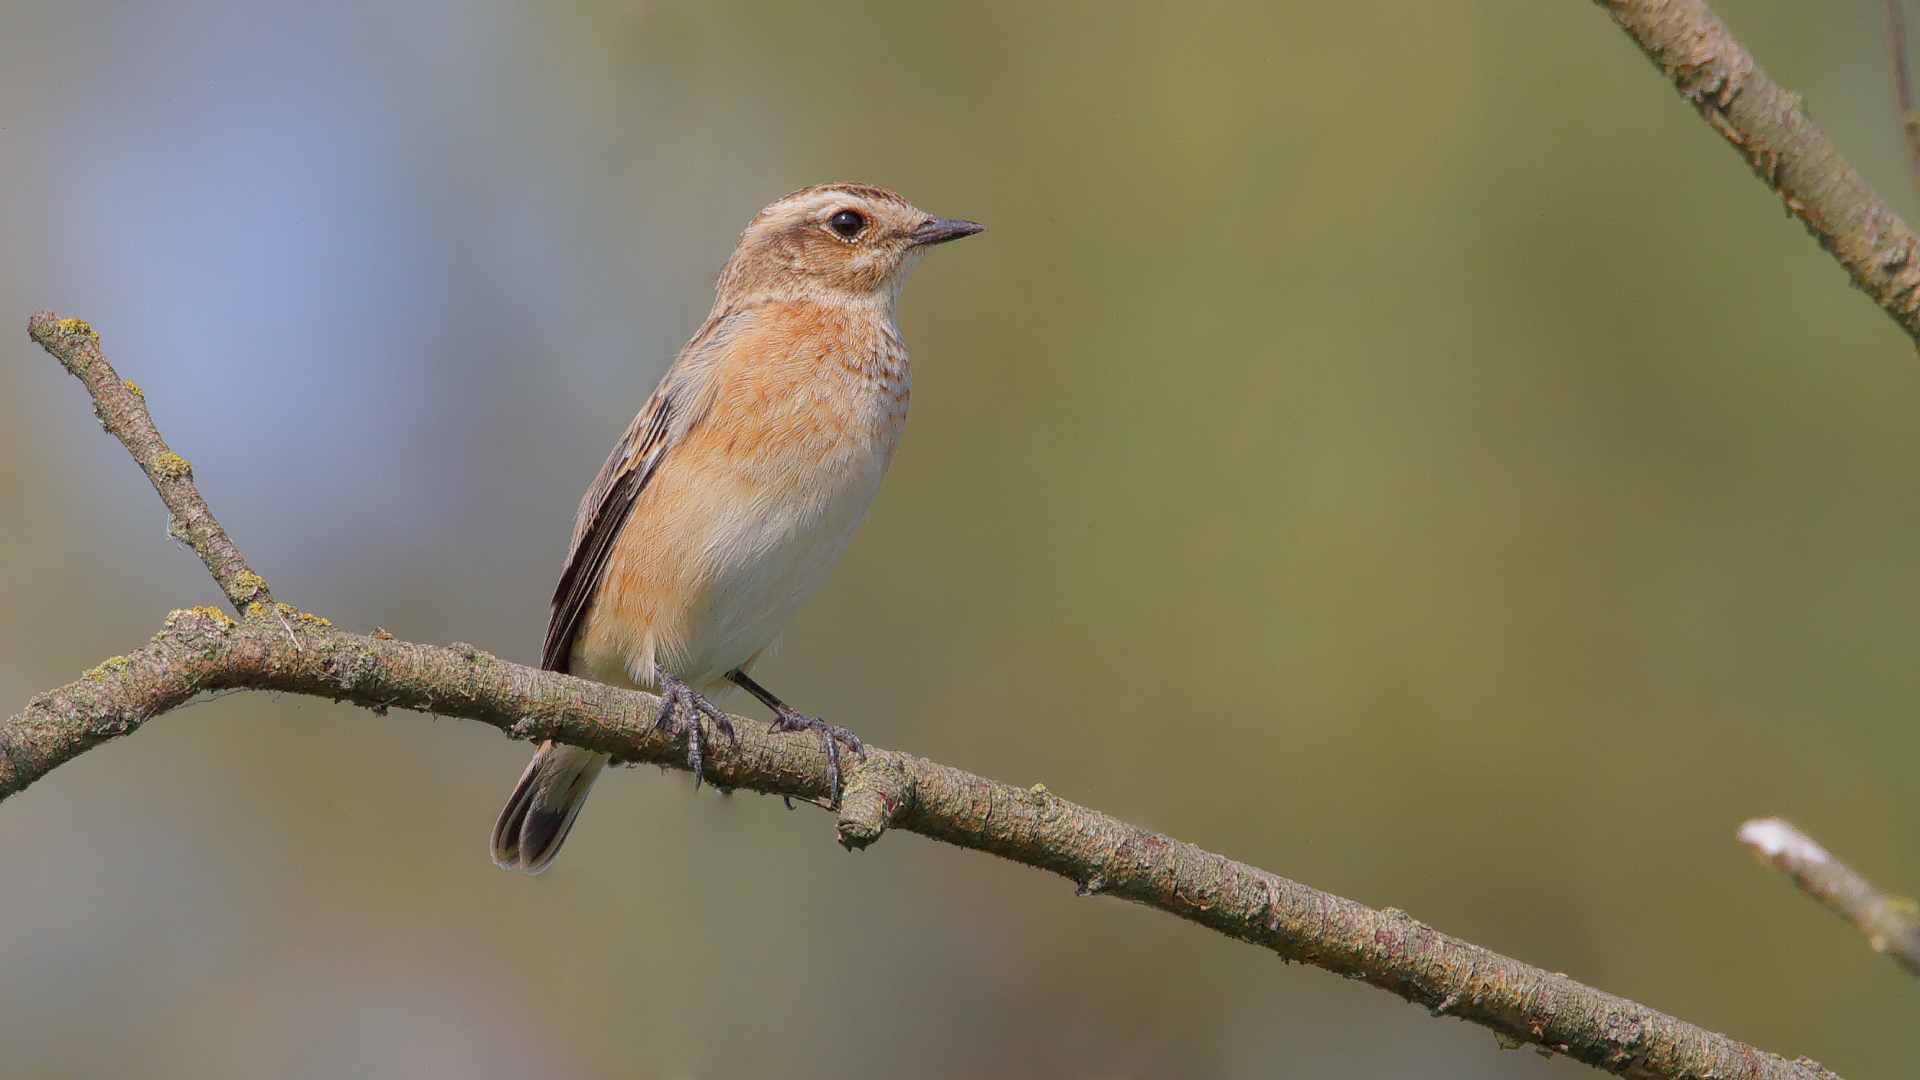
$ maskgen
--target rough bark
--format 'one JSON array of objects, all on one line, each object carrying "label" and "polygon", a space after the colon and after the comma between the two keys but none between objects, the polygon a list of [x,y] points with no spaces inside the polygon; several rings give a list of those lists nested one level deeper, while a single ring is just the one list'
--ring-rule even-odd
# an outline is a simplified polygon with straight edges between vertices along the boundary
[{"label": "rough bark", "polygon": [[[1084,893],[1117,897],[1170,913],[1297,961],[1371,983],[1431,1011],[1486,1026],[1509,1048],[1530,1044],[1630,1078],[1832,1078],[1814,1062],[1783,1059],[1638,1004],[1444,934],[1396,909],[1375,910],[1080,806],[1040,788],[1017,788],[903,753],[870,747],[868,759],[852,773],[838,823],[843,844],[865,848],[891,827],[1060,874]],[[439,647],[340,631],[314,616],[282,607],[237,623],[211,607],[174,611],[146,648],[107,661],[69,685],[39,696],[0,726],[0,798],[12,795],[59,765],[207,691],[254,689],[325,697],[383,711],[392,708],[478,720],[520,739],[554,739],[672,768],[687,769],[685,746],[652,727],[659,698],[500,660],[468,645]],[[711,741],[703,775],[719,786],[826,801],[826,758],[811,733],[777,734],[750,718],[733,717],[740,742]]]},{"label": "rough bark", "polygon": [[[851,773],[839,810],[839,841],[862,850],[895,828],[1060,874],[1083,894],[1114,896],[1173,914],[1275,953],[1392,991],[1438,1016],[1452,1016],[1491,1028],[1503,1046],[1561,1053],[1621,1076],[1659,1078],[1833,1078],[1815,1062],[1781,1058],[1646,1007],[1446,935],[1396,909],[1377,910],[1132,825],[1055,796],[1043,787],[1017,788],[899,752],[869,747],[867,759]],[[176,531],[194,547],[244,616],[239,623],[213,608],[177,609],[143,649],[107,660],[72,683],[38,696],[0,726],[0,800],[97,745],[125,735],[201,692],[248,689],[319,696],[385,713],[394,708],[487,722],[516,739],[551,739],[673,768],[688,769],[686,746],[653,725],[659,698],[497,659],[467,644],[439,647],[341,631],[323,619],[273,601],[208,511],[185,467],[172,467],[141,395],[115,377],[87,324],[42,312],[31,320],[31,335],[87,385],[104,426],[125,443],[174,514]],[[824,752],[810,733],[777,734],[750,718],[733,717],[738,741],[710,740],[702,775],[718,786],[800,797],[825,806],[831,798]]]},{"label": "rough bark", "polygon": [[1774,83],[1702,0],[1596,0],[1706,120],[1747,162],[1758,178],[1779,195],[1784,206],[1849,273],[1854,285],[1869,296],[1920,344],[1920,260],[1915,259],[1920,243],[1892,209],[1874,191],[1805,112],[1801,98]]},{"label": "rough bark", "polygon": [[98,337],[84,320],[58,318],[51,312],[37,312],[30,320],[28,334],[86,386],[93,400],[96,417],[107,432],[116,435],[140,465],[171,514],[170,535],[191,545],[237,611],[244,615],[252,604],[269,609],[273,602],[264,579],[250,569],[236,545],[228,537],[193,484],[191,463],[168,448],[145,406],[143,391],[135,384],[121,380],[99,349]]}]

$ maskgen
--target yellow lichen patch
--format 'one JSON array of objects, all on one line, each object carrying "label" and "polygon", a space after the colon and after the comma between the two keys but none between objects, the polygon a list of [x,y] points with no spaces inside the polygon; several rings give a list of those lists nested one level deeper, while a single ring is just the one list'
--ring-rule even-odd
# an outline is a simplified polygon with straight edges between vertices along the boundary
[{"label": "yellow lichen patch", "polygon": [[116,655],[83,673],[82,679],[93,679],[110,677],[124,671],[130,662],[125,655]]},{"label": "yellow lichen patch", "polygon": [[379,640],[393,640],[394,636],[382,627],[375,627],[371,633],[372,637]]},{"label": "yellow lichen patch", "polygon": [[164,480],[174,480],[190,478],[192,474],[191,465],[187,460],[170,451],[164,451],[156,456],[150,464],[148,469],[157,477]]},{"label": "yellow lichen patch", "polygon": [[212,606],[200,605],[187,610],[194,614],[214,622],[225,628],[232,628],[238,624],[223,611]]},{"label": "yellow lichen patch", "polygon": [[207,606],[196,606],[189,609],[174,609],[168,613],[163,631],[153,636],[152,640],[157,643],[163,639],[168,632],[180,630],[184,621],[203,620],[212,624],[212,629],[222,633],[229,631],[238,624],[218,608]]},{"label": "yellow lichen patch", "polygon": [[290,617],[306,625],[323,628],[332,626],[330,620],[301,611],[292,605],[276,602],[274,606],[276,612],[284,617]]},{"label": "yellow lichen patch", "polygon": [[[249,569],[244,569],[235,575],[233,590],[236,597],[244,601],[255,596],[266,587],[265,579]],[[245,612],[250,616],[259,614],[256,605],[249,604]]]},{"label": "yellow lichen patch", "polygon": [[75,334],[88,336],[97,340],[98,336],[88,323],[78,318],[66,318],[58,320],[56,324],[58,330],[64,334]]},{"label": "yellow lichen patch", "polygon": [[130,381],[123,381],[124,387],[134,395],[138,399],[144,402],[144,392],[138,385]]}]

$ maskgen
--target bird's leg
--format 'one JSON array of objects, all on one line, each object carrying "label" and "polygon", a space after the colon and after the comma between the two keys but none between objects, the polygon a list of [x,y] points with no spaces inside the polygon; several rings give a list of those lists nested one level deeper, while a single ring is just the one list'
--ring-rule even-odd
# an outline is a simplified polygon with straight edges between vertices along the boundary
[{"label": "bird's leg", "polygon": [[737,746],[738,738],[728,716],[677,676],[660,670],[657,675],[661,704],[653,725],[654,729],[685,733],[688,749],[688,763],[695,775],[697,791],[703,776],[704,751],[700,720],[704,716]]},{"label": "bird's leg", "polygon": [[785,703],[737,668],[726,677],[775,712],[776,718],[770,728],[777,733],[810,730],[818,732],[827,757],[830,801],[838,804],[841,773],[838,743],[844,741],[863,761],[866,756],[864,745],[857,735],[846,728],[828,723],[820,718],[805,716]]}]

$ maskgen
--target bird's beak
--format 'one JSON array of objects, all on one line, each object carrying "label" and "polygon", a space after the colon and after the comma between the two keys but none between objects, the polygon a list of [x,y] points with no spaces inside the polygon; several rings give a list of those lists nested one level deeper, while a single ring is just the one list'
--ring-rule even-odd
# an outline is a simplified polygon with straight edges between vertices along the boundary
[{"label": "bird's beak", "polygon": [[915,246],[925,246],[944,243],[984,231],[986,226],[971,221],[931,217],[909,233],[909,237]]}]

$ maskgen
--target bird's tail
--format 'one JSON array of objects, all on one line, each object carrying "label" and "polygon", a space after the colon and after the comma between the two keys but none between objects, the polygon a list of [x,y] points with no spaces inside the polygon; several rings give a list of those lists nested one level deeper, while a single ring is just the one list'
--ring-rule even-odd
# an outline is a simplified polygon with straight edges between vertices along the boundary
[{"label": "bird's tail", "polygon": [[500,867],[536,874],[547,868],[559,851],[594,782],[609,759],[609,755],[552,742],[543,742],[530,762],[494,827],[491,843],[492,860]]}]

